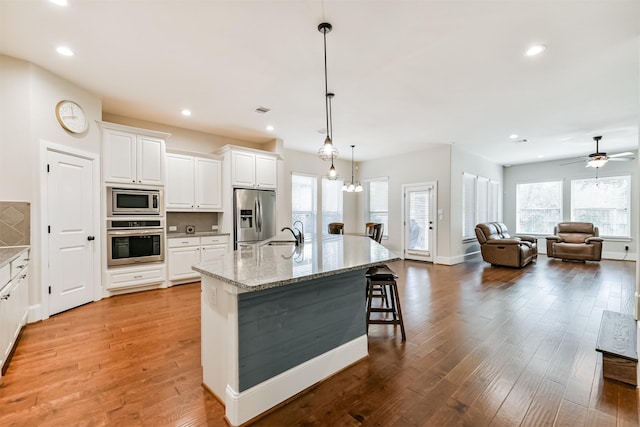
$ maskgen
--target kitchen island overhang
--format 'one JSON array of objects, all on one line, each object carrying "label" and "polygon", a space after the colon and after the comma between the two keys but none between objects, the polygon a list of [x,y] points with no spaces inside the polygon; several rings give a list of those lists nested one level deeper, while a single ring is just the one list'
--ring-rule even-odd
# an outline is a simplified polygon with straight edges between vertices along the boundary
[{"label": "kitchen island overhang", "polygon": [[202,350],[203,384],[225,403],[227,420],[233,425],[243,424],[311,386],[367,356],[365,305],[365,272],[368,267],[400,259],[395,254],[371,239],[358,236],[325,236],[301,246],[250,245],[241,248],[226,259],[193,267],[202,274]]}]

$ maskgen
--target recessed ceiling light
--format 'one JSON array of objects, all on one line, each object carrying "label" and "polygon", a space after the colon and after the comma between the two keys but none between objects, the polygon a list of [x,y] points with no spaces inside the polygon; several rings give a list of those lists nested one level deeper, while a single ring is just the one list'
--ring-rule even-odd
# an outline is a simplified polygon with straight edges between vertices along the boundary
[{"label": "recessed ceiling light", "polygon": [[543,44],[538,44],[540,45],[534,45],[528,48],[525,54],[527,56],[534,56],[539,54],[545,51],[547,47]]},{"label": "recessed ceiling light", "polygon": [[49,0],[50,2],[59,6],[66,6],[68,5],[68,1],[66,0]]},{"label": "recessed ceiling light", "polygon": [[541,154],[541,155],[536,156],[539,158],[544,158],[545,156]]},{"label": "recessed ceiling light", "polygon": [[270,132],[274,131],[274,127],[271,125],[267,125],[266,128],[266,130]]},{"label": "recessed ceiling light", "polygon": [[56,48],[56,51],[61,55],[70,57],[74,55],[73,51],[69,48],[65,46],[60,46]]},{"label": "recessed ceiling light", "polygon": [[183,109],[181,112],[182,115],[185,116],[191,116],[191,111],[187,109]]},{"label": "recessed ceiling light", "polygon": [[511,134],[509,137],[511,138],[509,139],[514,139],[518,138],[519,135],[515,134]]}]

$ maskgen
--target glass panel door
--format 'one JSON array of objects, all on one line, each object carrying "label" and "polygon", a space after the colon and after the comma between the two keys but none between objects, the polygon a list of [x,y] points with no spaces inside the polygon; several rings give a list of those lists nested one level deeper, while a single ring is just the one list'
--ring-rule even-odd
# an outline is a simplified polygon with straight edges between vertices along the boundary
[{"label": "glass panel door", "polygon": [[433,211],[435,207],[435,202],[433,196],[433,185],[418,185],[416,186],[406,186],[404,190],[405,210],[404,208],[405,216],[404,220],[405,230],[405,258],[410,259],[426,261],[432,261],[432,250],[434,231]]}]

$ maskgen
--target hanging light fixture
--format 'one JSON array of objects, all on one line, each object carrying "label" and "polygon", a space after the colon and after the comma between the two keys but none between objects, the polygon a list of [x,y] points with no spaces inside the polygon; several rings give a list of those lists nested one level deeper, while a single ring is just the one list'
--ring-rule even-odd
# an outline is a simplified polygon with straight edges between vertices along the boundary
[{"label": "hanging light fixture", "polygon": [[359,181],[355,181],[354,178],[354,151],[355,145],[351,145],[352,153],[352,161],[351,159],[352,167],[352,173],[351,180],[350,182],[346,182],[343,184],[342,191],[351,192],[361,192],[363,191],[363,187],[361,185]]},{"label": "hanging light fixture", "polygon": [[333,160],[338,154],[338,150],[334,145],[332,139],[332,127],[331,104],[331,100],[335,94],[329,93],[328,89],[327,66],[326,39],[326,34],[332,30],[332,25],[329,23],[322,23],[318,25],[318,30],[323,33],[324,47],[324,71],[325,93],[326,136],[323,146],[318,151],[318,156],[323,160],[332,160],[332,168],[329,170],[335,172],[335,168],[333,165]]}]

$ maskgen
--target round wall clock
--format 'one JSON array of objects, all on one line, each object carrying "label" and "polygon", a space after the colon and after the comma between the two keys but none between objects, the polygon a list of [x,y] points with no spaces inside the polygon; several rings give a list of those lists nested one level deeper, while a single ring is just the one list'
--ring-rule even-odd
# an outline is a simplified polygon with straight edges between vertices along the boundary
[{"label": "round wall clock", "polygon": [[88,129],[88,122],[84,110],[75,102],[67,100],[61,100],[56,106],[56,117],[61,126],[66,130],[72,133],[82,133]]}]

